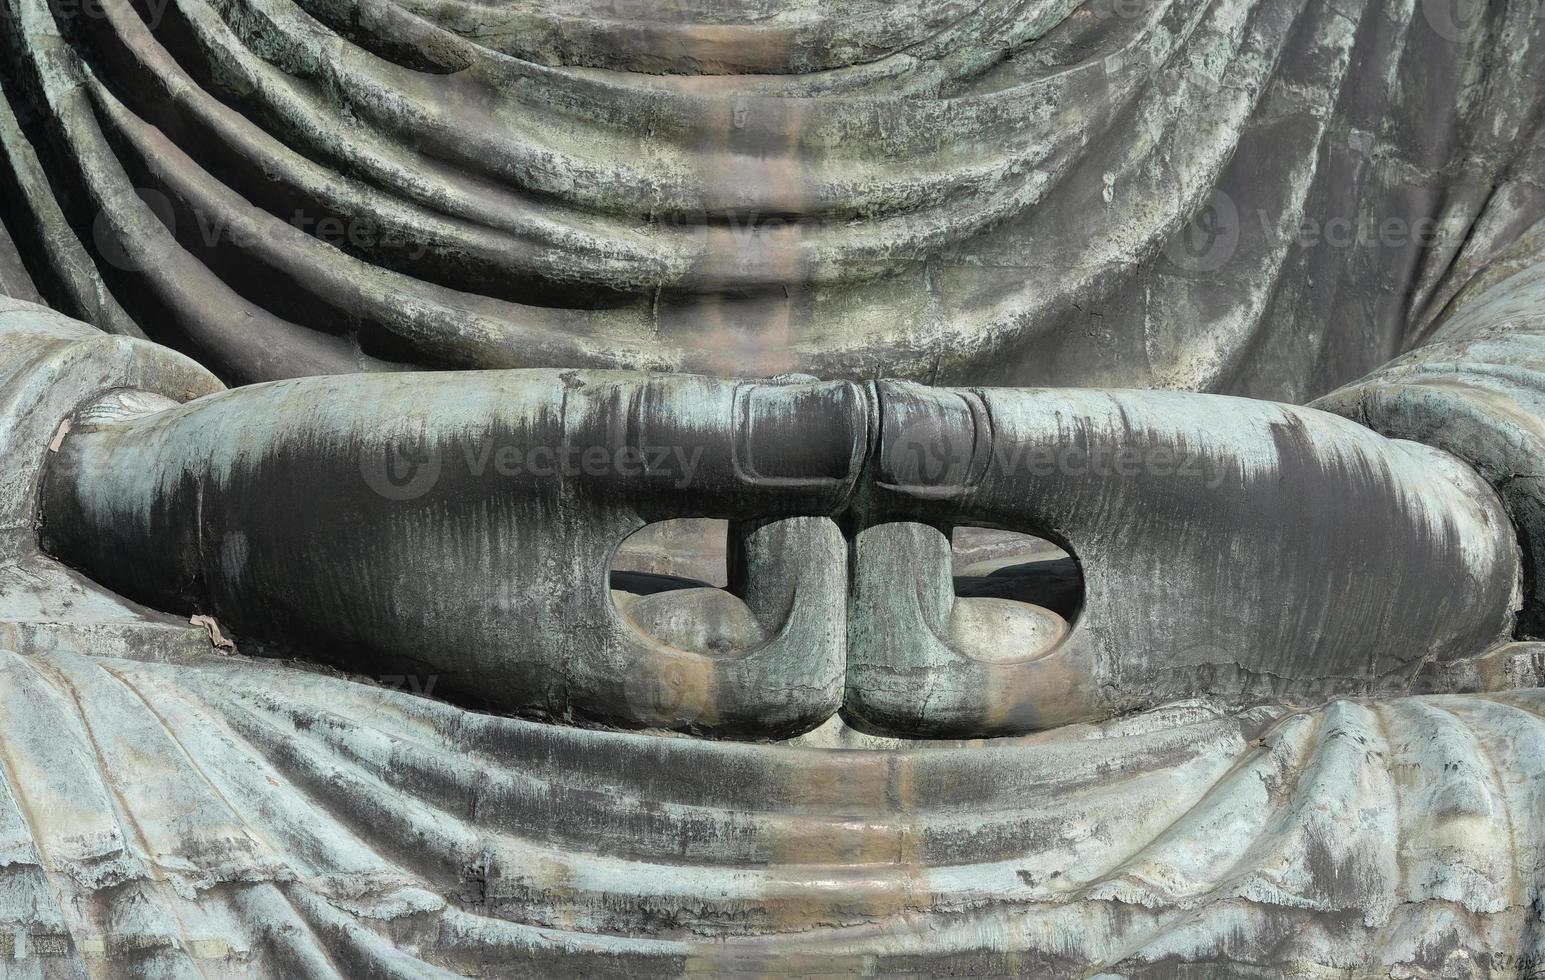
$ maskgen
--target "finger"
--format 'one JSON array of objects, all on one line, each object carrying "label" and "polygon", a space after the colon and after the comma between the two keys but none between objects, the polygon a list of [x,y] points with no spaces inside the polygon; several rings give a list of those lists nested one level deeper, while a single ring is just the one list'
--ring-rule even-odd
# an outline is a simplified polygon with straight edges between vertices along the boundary
[{"label": "finger", "polygon": [[849,611],[848,669],[843,714],[852,726],[871,733],[915,737],[964,738],[1016,734],[1101,718],[1107,713],[1096,649],[1087,632],[1073,634],[1062,617],[1038,606],[1008,600],[957,598],[952,588],[950,539],[944,529],[914,522],[885,522],[861,529],[856,533]]}]

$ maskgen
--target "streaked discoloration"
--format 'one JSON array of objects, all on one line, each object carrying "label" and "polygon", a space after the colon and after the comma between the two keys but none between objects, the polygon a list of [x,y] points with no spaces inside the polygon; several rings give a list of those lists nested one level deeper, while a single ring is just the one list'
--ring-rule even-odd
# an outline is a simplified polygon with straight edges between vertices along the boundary
[{"label": "streaked discoloration", "polygon": [[9,849],[0,891],[34,912],[33,935],[67,937],[45,965],[82,957],[108,973],[130,969],[131,956],[262,975],[355,976],[388,963],[405,970],[613,976],[786,975],[835,970],[1157,975],[1180,964],[1298,962],[1371,976],[1428,969],[1456,945],[1499,964],[1477,975],[1508,976],[1531,912],[1542,745],[1539,694],[1338,702],[1308,713],[1272,708],[1230,714],[1196,703],[1031,738],[840,750],[605,732],[480,715],[438,702],[238,656],[174,666],[58,653],[0,657],[6,687],[29,695],[0,702],[0,844]]},{"label": "streaked discoloration", "polygon": [[941,383],[1180,387],[1300,402],[1372,369],[1412,343],[1467,280],[1545,213],[1537,120],[1545,62],[1535,0],[1498,0],[1483,9],[1405,0],[1088,0],[861,0],[563,0],[498,4],[421,0],[149,0],[88,4],[9,0],[0,23],[0,178],[12,193],[4,220],[29,281],[14,287],[113,332],[139,331],[191,353],[232,381],[399,368],[624,368],[742,374],[797,370],[858,380],[891,375]]},{"label": "streaked discoloration", "polygon": [[[421,368],[552,368],[546,375],[316,382],[169,406],[219,388],[203,371],[150,345],[104,339],[35,309],[0,316],[0,957],[37,976],[676,976],[1517,977],[1540,969],[1540,691],[1411,698],[1401,690],[1501,691],[1545,678],[1539,643],[1488,644],[1542,633],[1539,223],[1545,215],[1545,22],[1536,0],[1472,4],[1399,0],[850,0],[113,0],[106,4],[0,1],[0,292],[51,304],[108,332],[169,342],[234,382]],[[1051,612],[991,590],[952,595],[948,535],[963,522],[1044,533],[1083,563]],[[619,595],[605,575],[618,542],[648,521],[717,516],[733,523],[729,588]],[[426,481],[420,453],[491,435],[527,448],[552,433],[606,451],[665,441],[652,473],[504,473],[492,457]],[[121,591],[239,624],[244,648],[373,669],[374,682],[209,651],[203,632],[116,594],[37,551],[38,473],[51,455],[43,539]],[[1274,399],[1244,404],[1171,394],[719,382],[579,368],[988,383],[1187,388]],[[1004,468],[1001,451],[1115,449],[1110,470]],[[1321,403],[1401,442],[1291,407],[1423,343],[1427,348]],[[567,720],[791,740],[757,743],[578,727]],[[555,724],[478,714],[466,703],[527,711]],[[397,444],[373,478],[350,464]]]},{"label": "streaked discoloration", "polygon": [[1520,636],[1545,637],[1545,578],[1538,569],[1545,558],[1545,422],[1545,260],[1545,242],[1534,240],[1522,243],[1510,260],[1475,282],[1448,316],[1436,324],[1430,342],[1378,371],[1315,402],[1318,407],[1346,416],[1389,436],[1433,445],[1467,461],[1500,494],[1523,550],[1524,604],[1519,626]]},{"label": "streaked discoloration", "polygon": [[[1391,441],[1321,411],[1225,397],[1162,392],[1006,389],[943,390],[883,381],[877,395],[880,433],[870,480],[858,492],[846,710],[856,723],[894,734],[1003,735],[1108,715],[1194,694],[1253,699],[1311,700],[1337,694],[1409,690],[1425,662],[1477,656],[1513,634],[1520,564],[1512,526],[1497,494],[1454,458],[1413,443]],[[1085,579],[1083,605],[1070,630],[1045,645],[982,658],[950,640],[959,604],[950,586],[949,526],[985,524],[1056,540],[1079,559]]]},{"label": "streaked discoloration", "polygon": [[[845,544],[828,516],[845,504],[862,461],[867,434],[861,393],[853,385],[735,383],[698,378],[532,371],[477,374],[303,379],[229,391],[192,406],[79,430],[53,462],[44,537],[49,547],[125,594],[162,609],[212,613],[239,638],[269,641],[358,672],[436,676],[436,693],[467,704],[561,719],[752,736],[794,735],[824,722],[840,705],[845,643]],[[734,518],[732,588],[761,638],[740,649],[682,649],[644,633],[612,603],[608,570],[621,541],[650,522],[683,517]],[[395,483],[386,469],[411,458],[417,468]],[[714,615],[712,604],[688,604],[686,616]],[[345,509],[317,506],[322,501],[351,501]]]},{"label": "streaked discoloration", "polygon": [[[1258,701],[1411,690],[1425,661],[1475,657],[1511,635],[1519,570],[1512,528],[1496,495],[1453,458],[1308,409],[1206,395],[1049,389],[930,389],[898,382],[753,384],[688,377],[529,371],[303,379],[241,389],[159,413],[77,427],[63,442],[44,490],[46,546],[125,594],[164,609],[213,612],[230,630],[357,671],[435,674],[440,694],[462,703],[553,718],[737,735],[788,736],[818,726],[841,705],[859,727],[914,737],[1012,734],[1097,718],[1198,694]],[[973,599],[955,600],[947,528],[961,523],[1021,530],[1059,541],[1082,561],[1086,590],[1075,623],[1023,606],[1046,626],[1018,631],[970,624]],[[731,594],[679,592],[648,597],[635,616],[617,613],[606,572],[621,541],[648,522],[694,516],[733,518]],[[422,456],[403,483],[371,484],[372,471],[407,454]],[[540,473],[531,463],[542,451],[601,465]],[[347,511],[311,508],[316,497],[352,501]],[[643,450],[638,472],[617,464],[629,447]],[[832,520],[850,526],[852,556]],[[499,468],[511,448],[525,468]]]}]

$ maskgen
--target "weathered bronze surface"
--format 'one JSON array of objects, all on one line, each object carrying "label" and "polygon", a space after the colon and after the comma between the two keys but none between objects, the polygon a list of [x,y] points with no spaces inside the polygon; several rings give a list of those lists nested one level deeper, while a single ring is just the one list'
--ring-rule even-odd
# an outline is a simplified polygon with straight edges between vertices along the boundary
[{"label": "weathered bronze surface", "polygon": [[1540,973],[1545,728],[1545,19],[1538,0],[853,0],[0,0],[0,974],[36,977],[555,977],[559,976],[1526,977]]}]

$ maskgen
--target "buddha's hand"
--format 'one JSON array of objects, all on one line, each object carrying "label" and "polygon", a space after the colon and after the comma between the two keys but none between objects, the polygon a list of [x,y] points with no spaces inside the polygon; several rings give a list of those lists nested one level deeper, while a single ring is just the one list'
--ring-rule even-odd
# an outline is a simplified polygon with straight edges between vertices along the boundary
[{"label": "buddha's hand", "polygon": [[[867,431],[863,391],[853,384],[770,384],[630,373],[509,371],[309,378],[242,388],[107,424],[80,423],[60,447],[43,487],[45,547],[114,589],[158,608],[213,614],[252,651],[263,642],[365,675],[413,675],[434,694],[474,706],[560,718],[735,735],[774,736],[811,728],[836,712],[842,696],[846,549],[832,515],[847,502],[861,465]],[[622,540],[645,524],[680,517],[734,518],[733,595],[702,588],[617,608],[608,585],[611,559]]]},{"label": "buddha's hand", "polygon": [[[856,534],[846,711],[856,723],[879,730],[942,735],[993,734],[1032,730],[1189,695],[1297,697],[1407,688],[1424,662],[1480,653],[1511,630],[1519,571],[1513,531],[1497,495],[1455,457],[1412,443],[1393,441],[1326,413],[1260,401],[1169,392],[1056,389],[950,390],[883,382],[877,390],[882,435]],[[1035,533],[1065,546],[1080,561],[1086,593],[1074,623],[1036,626],[1046,615],[997,600],[955,599],[948,588],[948,529],[964,524]]]},{"label": "buddha's hand", "polygon": [[[808,729],[843,705],[855,723],[912,736],[1023,732],[1193,693],[1302,695],[1402,687],[1427,659],[1477,653],[1508,630],[1518,572],[1511,531],[1495,495],[1456,460],[1316,412],[1245,400],[1162,393],[1047,390],[950,391],[897,383],[768,385],[695,378],[526,371],[307,379],[256,386],[118,418],[86,418],[63,443],[43,487],[45,545],[107,585],[159,608],[215,613],[234,632],[362,672],[433,676],[437,695],[496,709],[710,733],[774,736]],[[953,599],[946,528],[964,524],[1023,530],[1062,542],[1082,561],[1086,595],[1073,623],[1014,602]],[[678,517],[726,517],[736,520],[733,595],[674,596],[618,611],[606,573],[617,544],[643,524]],[[853,561],[847,552],[833,515],[851,528]]]}]

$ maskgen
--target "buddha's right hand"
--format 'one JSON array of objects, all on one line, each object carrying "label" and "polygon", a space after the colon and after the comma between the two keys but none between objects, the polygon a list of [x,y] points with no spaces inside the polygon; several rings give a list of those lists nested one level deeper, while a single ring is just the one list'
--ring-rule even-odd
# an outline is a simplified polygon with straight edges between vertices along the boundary
[{"label": "buddha's right hand", "polygon": [[[863,390],[852,384],[757,383],[592,372],[506,371],[303,378],[242,388],[100,425],[111,406],[84,413],[45,476],[43,538],[48,550],[125,595],[162,609],[213,614],[233,634],[365,674],[434,677],[434,693],[475,706],[554,717],[735,735],[771,736],[807,730],[835,713],[843,692],[846,548],[831,516],[848,500],[868,442]],[[673,617],[730,618],[738,649],[683,649],[650,635],[615,607],[607,581],[612,555],[626,536],[648,523],[681,517],[732,518],[733,596],[684,596]]]},{"label": "buddha's right hand", "polygon": [[[1395,441],[1328,413],[1270,402],[1181,392],[1085,389],[945,389],[882,381],[876,387],[880,437],[856,504],[846,712],[855,723],[880,731],[947,736],[1006,734],[1089,720],[1194,695],[1233,700],[1316,700],[1329,696],[1412,690],[1425,663],[1474,656],[1511,636],[1520,570],[1514,529],[1498,495],[1458,458],[1414,443]],[[1064,628],[1035,628],[1030,613],[997,599],[957,599],[949,587],[950,529],[964,524],[1020,531],[1056,541],[1079,559],[1084,578],[1083,606]]]}]

